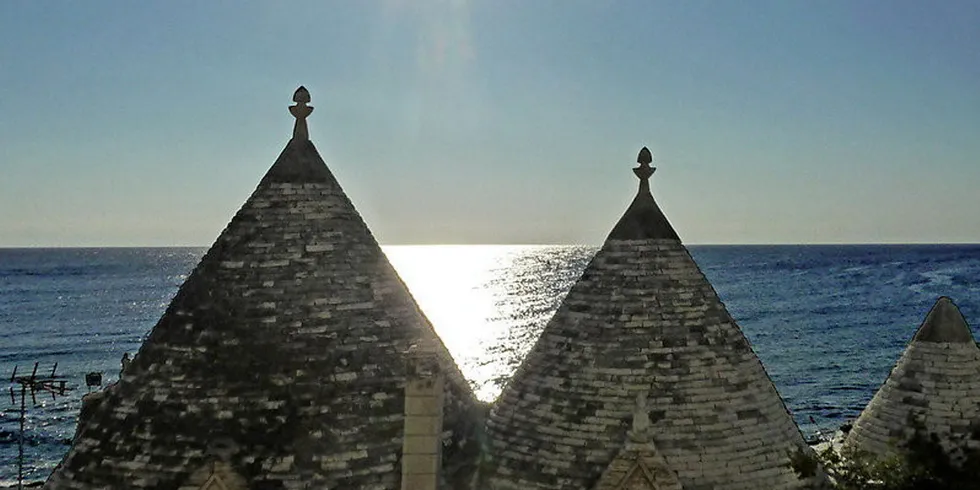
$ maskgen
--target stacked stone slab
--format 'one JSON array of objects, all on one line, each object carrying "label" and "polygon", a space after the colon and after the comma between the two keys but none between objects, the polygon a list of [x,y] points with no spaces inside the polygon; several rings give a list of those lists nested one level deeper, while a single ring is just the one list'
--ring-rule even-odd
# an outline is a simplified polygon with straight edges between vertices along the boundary
[{"label": "stacked stone slab", "polygon": [[845,447],[856,448],[880,456],[897,455],[917,430],[924,436],[936,435],[946,450],[956,457],[963,447],[977,449],[980,427],[980,353],[970,329],[956,305],[948,297],[941,297],[930,311],[885,382],[859,417],[845,440]]},{"label": "stacked stone slab", "polygon": [[617,471],[610,463],[620,464],[636,397],[649,391],[648,413],[652,443],[685,489],[795,489],[802,483],[789,467],[789,454],[805,447],[803,438],[750,345],[652,197],[647,181],[653,172],[649,150],[642,149],[635,172],[641,180],[639,193],[571,290],[492,409],[487,423],[490,457],[484,477],[488,487],[498,489],[578,489],[607,488],[602,475]]},{"label": "stacked stone slab", "polygon": [[175,489],[179,488],[320,489],[400,489],[407,362],[403,353],[422,343],[434,351],[444,383],[442,430],[443,488],[456,488],[476,446],[470,433],[482,424],[472,417],[476,402],[464,378],[306,134],[309,95],[301,87],[290,110],[297,116],[295,134],[258,186],[181,287],[121,378],[80,422],[72,448],[44,486],[49,489]]}]

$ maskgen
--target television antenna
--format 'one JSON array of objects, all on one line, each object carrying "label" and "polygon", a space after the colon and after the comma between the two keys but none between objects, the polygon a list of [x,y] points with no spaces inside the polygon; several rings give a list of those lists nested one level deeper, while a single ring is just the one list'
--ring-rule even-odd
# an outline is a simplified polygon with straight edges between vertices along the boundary
[{"label": "television antenna", "polygon": [[18,394],[13,386],[10,386],[11,403],[17,406],[19,394],[19,429],[18,456],[18,490],[23,490],[24,442],[26,411],[26,400],[29,392],[33,405],[38,405],[37,398],[38,393],[49,393],[53,401],[59,396],[63,396],[71,389],[66,386],[66,377],[56,374],[58,363],[53,364],[50,374],[38,374],[39,363],[35,362],[30,376],[17,376],[17,366],[15,366],[10,380],[11,385],[21,385]]}]

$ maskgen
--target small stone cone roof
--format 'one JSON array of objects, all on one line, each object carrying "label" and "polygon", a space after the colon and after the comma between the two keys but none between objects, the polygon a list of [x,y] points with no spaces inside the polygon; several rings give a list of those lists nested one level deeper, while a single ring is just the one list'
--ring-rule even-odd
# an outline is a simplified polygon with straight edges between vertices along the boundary
[{"label": "small stone cone roof", "polygon": [[577,281],[493,407],[487,423],[491,455],[487,479],[493,489],[590,489],[598,485],[624,447],[637,396],[648,391],[649,433],[653,443],[684,488],[740,489],[745,488],[775,489],[796,488],[800,482],[788,465],[788,454],[804,446],[803,438],[750,345],[652,198],[646,180],[653,172],[649,156],[641,152],[636,172],[641,182],[638,196]]},{"label": "small stone cone roof", "polygon": [[[399,488],[406,366],[405,352],[420,342],[436,352],[446,378],[444,434],[450,434],[443,467],[458,467],[455,460],[466,450],[466,431],[480,424],[470,418],[476,400],[449,354],[312,143],[306,137],[305,117],[311,111],[298,90],[297,128],[278,159],[178,291],[119,382],[107,390],[105,398],[81,421],[72,448],[44,487],[49,489],[178,488],[211,474],[215,464],[250,483],[248,488]],[[448,482],[458,475],[444,474]]]},{"label": "small stone cone roof", "polygon": [[884,383],[854,424],[845,441],[845,446],[867,451],[882,457],[897,453],[913,434],[916,425],[927,434],[934,432],[947,450],[967,444],[971,448],[978,446],[974,436],[980,428],[980,354],[970,329],[956,305],[948,297],[941,297],[930,311]]}]

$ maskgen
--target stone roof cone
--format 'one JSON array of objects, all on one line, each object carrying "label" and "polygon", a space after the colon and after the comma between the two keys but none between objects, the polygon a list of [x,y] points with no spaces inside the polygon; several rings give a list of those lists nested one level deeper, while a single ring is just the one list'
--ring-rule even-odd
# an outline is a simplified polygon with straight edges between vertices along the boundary
[{"label": "stone roof cone", "polygon": [[949,297],[941,297],[932,308],[882,386],[858,418],[845,440],[845,445],[883,456],[898,453],[913,434],[917,426],[926,434],[936,434],[947,451],[963,447],[978,448],[978,442],[973,436],[980,428],[980,379],[976,378],[980,370],[980,353],[970,329],[960,311]]},{"label": "stone roof cone", "polygon": [[[751,347],[655,202],[647,180],[653,173],[651,153],[643,148],[634,171],[641,181],[637,196],[569,293],[492,409],[487,423],[492,465],[485,478],[493,489],[546,489],[647,488],[649,482],[620,488],[616,482],[641,453],[649,464],[661,460],[683,488],[739,489],[750,488],[780,489],[797,487],[802,483],[788,466],[790,452],[806,447],[800,433]],[[649,439],[649,448],[637,454],[638,433]],[[657,484],[656,488],[673,488],[669,482]]]},{"label": "stone roof cone", "polygon": [[293,137],[253,192],[178,291],[121,378],[81,420],[71,450],[46,483],[47,489],[156,488],[399,488],[407,363],[404,352],[421,343],[432,349],[445,377],[443,439],[443,481],[453,484],[457,459],[469,449],[467,432],[481,424],[470,417],[477,402],[456,365],[308,137],[309,93],[301,86],[290,109],[296,120]]}]

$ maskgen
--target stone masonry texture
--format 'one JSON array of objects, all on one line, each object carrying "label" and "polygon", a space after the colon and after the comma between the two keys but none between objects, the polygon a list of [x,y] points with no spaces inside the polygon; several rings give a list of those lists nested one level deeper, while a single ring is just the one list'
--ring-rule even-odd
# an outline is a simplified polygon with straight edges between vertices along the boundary
[{"label": "stone masonry texture", "polygon": [[686,490],[799,488],[802,483],[788,466],[788,454],[805,446],[799,431],[756,355],[713,289],[649,195],[649,187],[641,180],[639,195],[573,287],[491,411],[487,424],[490,457],[484,481],[490,489],[591,489],[625,444],[637,394],[648,393],[651,440]]},{"label": "stone masonry texture", "polygon": [[81,420],[71,450],[45,484],[45,489],[177,489],[193,483],[203,470],[220,462],[232,478],[247,482],[248,489],[400,489],[406,378],[403,353],[418,341],[435,345],[445,383],[442,453],[444,465],[441,488],[457,488],[478,447],[474,434],[480,423],[474,416],[478,403],[452,359],[311,142],[294,138],[179,290],[122,377]]},{"label": "stone masonry texture", "polygon": [[980,432],[980,351],[965,320],[959,310],[949,298],[943,297],[934,306],[882,386],[859,417],[845,440],[845,446],[867,451],[879,456],[897,454],[912,435],[917,425],[924,434],[935,434],[947,451],[965,446],[972,449],[980,448],[978,437]]},{"label": "stone masonry texture", "polygon": [[669,468],[652,443],[638,444],[628,442],[616,457],[609,464],[597,483],[591,490],[683,490],[674,471]]}]

